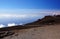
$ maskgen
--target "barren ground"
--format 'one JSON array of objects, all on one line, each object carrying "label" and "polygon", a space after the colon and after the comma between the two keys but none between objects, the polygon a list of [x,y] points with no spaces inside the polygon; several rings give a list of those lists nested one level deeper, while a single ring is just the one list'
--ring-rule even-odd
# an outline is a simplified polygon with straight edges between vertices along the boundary
[{"label": "barren ground", "polygon": [[14,30],[15,34],[11,36],[6,37],[3,39],[60,39],[60,25],[46,25],[43,27],[38,27],[27,29],[18,30]]}]

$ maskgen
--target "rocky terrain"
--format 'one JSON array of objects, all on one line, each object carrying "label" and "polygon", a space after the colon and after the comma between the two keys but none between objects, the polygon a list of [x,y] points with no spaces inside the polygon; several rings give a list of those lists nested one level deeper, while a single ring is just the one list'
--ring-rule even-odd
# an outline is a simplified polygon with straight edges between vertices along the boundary
[{"label": "rocky terrain", "polygon": [[45,27],[37,27],[28,29],[16,30],[12,30],[16,33],[15,34],[2,38],[5,39],[60,39],[60,25],[45,25]]},{"label": "rocky terrain", "polygon": [[45,16],[44,18],[40,19],[37,20],[37,21],[30,23],[25,24],[23,25],[19,25],[11,27],[0,28],[0,39],[60,39],[60,15],[55,15],[53,16]]},{"label": "rocky terrain", "polygon": [[60,15],[55,15],[53,16],[49,15],[47,16],[43,17],[45,18],[39,19],[37,21],[30,23],[24,25],[44,25],[55,24],[60,24]]}]

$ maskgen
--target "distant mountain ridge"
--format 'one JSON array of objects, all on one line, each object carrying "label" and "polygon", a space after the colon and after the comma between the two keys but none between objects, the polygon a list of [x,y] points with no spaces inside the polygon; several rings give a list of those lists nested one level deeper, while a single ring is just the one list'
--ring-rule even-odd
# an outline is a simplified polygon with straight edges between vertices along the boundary
[{"label": "distant mountain ridge", "polygon": [[53,16],[49,15],[47,16],[43,17],[45,18],[39,19],[37,21],[30,23],[24,24],[27,25],[40,25],[44,24],[42,25],[47,24],[59,24],[60,22],[60,15],[55,15]]}]

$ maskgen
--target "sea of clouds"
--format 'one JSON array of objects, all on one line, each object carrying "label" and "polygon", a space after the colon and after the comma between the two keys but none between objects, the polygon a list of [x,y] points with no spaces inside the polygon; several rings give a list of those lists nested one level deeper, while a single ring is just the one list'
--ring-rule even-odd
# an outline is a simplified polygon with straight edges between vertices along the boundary
[{"label": "sea of clouds", "polygon": [[[0,28],[5,27],[9,27],[17,25],[24,25],[22,24],[27,23],[35,21],[40,18],[42,18],[47,15],[59,15],[60,14],[60,10],[47,10],[35,9],[22,9],[20,10],[13,10],[15,11],[11,10],[7,10],[4,12],[0,12]],[[3,10],[2,9],[2,11],[3,11]],[[10,12],[9,13],[9,11],[10,11]],[[6,25],[5,26],[5,24],[6,24]]]},{"label": "sea of clouds", "polygon": [[[7,23],[7,27],[10,27],[18,25],[24,25],[22,23],[18,24],[13,23],[9,23],[8,25]],[[6,27],[6,25],[2,24],[0,24],[0,28]]]}]

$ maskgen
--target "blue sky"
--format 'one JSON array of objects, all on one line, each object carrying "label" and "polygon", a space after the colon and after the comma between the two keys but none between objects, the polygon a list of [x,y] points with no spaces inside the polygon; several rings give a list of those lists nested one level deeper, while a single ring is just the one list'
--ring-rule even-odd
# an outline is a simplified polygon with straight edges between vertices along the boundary
[{"label": "blue sky", "polygon": [[[60,0],[0,0],[0,25],[1,27],[6,25],[5,24],[13,25],[16,23],[16,24],[23,23],[33,22],[34,21],[45,16],[46,15],[52,15],[57,14],[55,15],[60,14]],[[6,22],[7,23],[5,23],[5,22]],[[3,24],[4,24],[4,25],[3,25]]]},{"label": "blue sky", "polygon": [[[22,14],[23,13],[24,14],[28,13],[28,14],[31,13],[31,14],[36,12],[36,14],[40,13],[39,11],[41,11],[44,12],[44,10],[47,10],[47,13],[49,10],[55,12],[56,10],[59,11],[60,10],[60,0],[0,0],[0,15],[2,13],[2,14],[6,14],[7,13],[7,14]],[[55,11],[54,11],[55,10]],[[37,13],[38,12],[38,13]]]},{"label": "blue sky", "polygon": [[0,8],[7,9],[60,9],[60,0],[0,0]]}]

